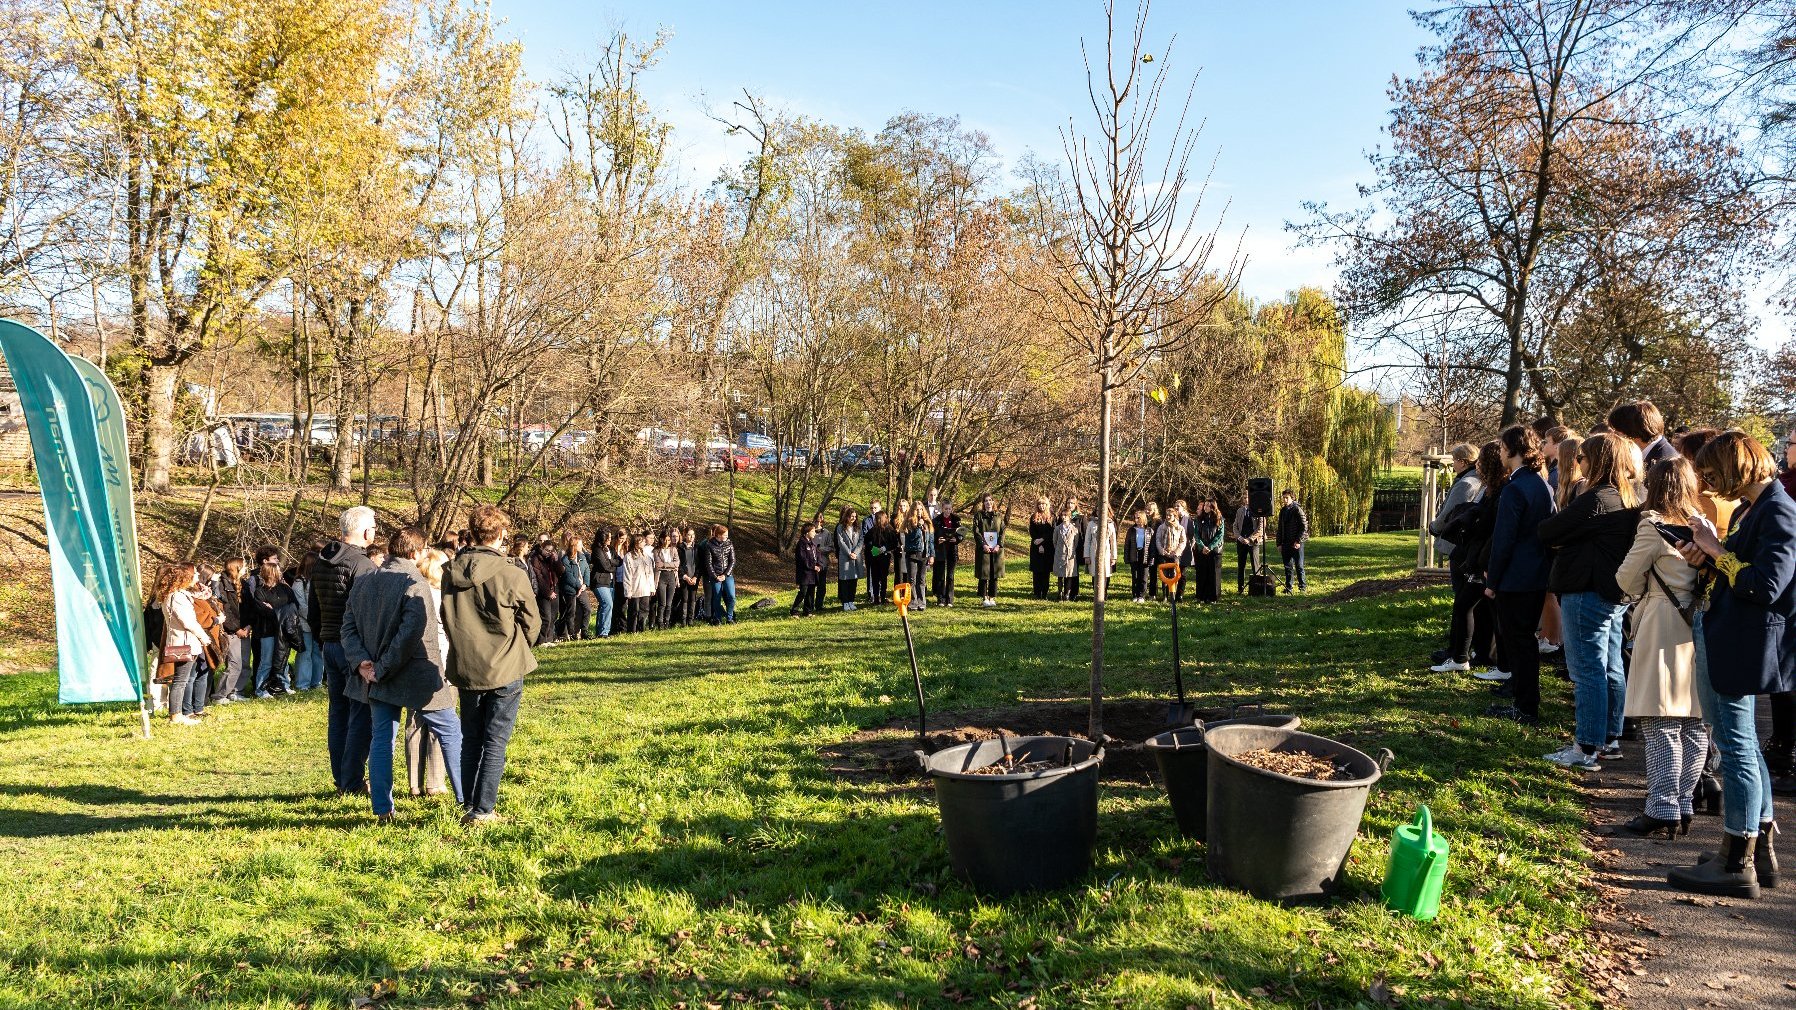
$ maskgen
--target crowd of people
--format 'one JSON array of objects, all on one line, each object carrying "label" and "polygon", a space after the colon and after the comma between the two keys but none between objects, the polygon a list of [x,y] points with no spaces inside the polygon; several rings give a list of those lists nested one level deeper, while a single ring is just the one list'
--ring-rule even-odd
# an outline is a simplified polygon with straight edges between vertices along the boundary
[{"label": "crowd of people", "polygon": [[[671,525],[651,530],[600,529],[589,546],[583,535],[518,537],[502,509],[480,505],[456,537],[431,545],[416,529],[401,529],[377,543],[375,514],[360,505],[342,513],[339,540],[316,547],[290,566],[272,545],[219,564],[172,563],[159,571],[146,612],[150,645],[156,649],[155,703],[175,725],[197,725],[212,707],[324,688],[327,695],[327,746],[335,788],[344,794],[370,792],[375,816],[392,817],[394,743],[403,733],[410,791],[415,795],[453,793],[471,824],[494,817],[498,786],[526,672],[534,668],[533,649],[566,641],[736,621],[736,553],[727,526]],[[970,555],[981,606],[995,607],[1004,574],[1008,516],[985,494],[965,513],[932,490],[924,499],[841,509],[832,524],[820,512],[801,527],[794,548],[794,617],[819,614],[832,575],[840,611],[890,603],[897,582],[914,586],[913,610],[955,606],[962,551]],[[1122,584],[1116,568],[1124,563],[1134,603],[1184,596],[1187,580],[1197,601],[1214,602],[1222,594],[1224,540],[1236,544],[1238,593],[1249,571],[1260,571],[1269,518],[1243,502],[1229,521],[1216,501],[1143,503],[1121,530],[1082,514],[1076,500],[1054,507],[1042,497],[1028,520],[1027,556],[1035,599],[1080,600],[1082,576]],[[1274,527],[1290,586],[1305,587],[1303,551],[1310,529],[1295,496],[1288,492]],[[1178,566],[1178,579],[1165,582],[1153,572],[1167,563]]]},{"label": "crowd of people", "polygon": [[[1781,476],[1767,447],[1743,431],[1704,428],[1667,432],[1663,415],[1649,400],[1619,404],[1588,436],[1551,421],[1507,428],[1486,444],[1451,449],[1457,476],[1430,530],[1447,556],[1454,591],[1447,646],[1435,655],[1434,673],[1471,672],[1501,696],[1489,713],[1533,726],[1540,722],[1542,660],[1561,660],[1575,703],[1570,742],[1543,760],[1588,771],[1624,756],[1623,740],[1641,740],[1647,777],[1643,811],[1615,829],[1636,835],[1688,833],[1696,811],[1723,816],[1722,846],[1694,866],[1671,869],[1669,884],[1685,891],[1748,898],[1777,883],[1773,795],[1796,793],[1791,761],[1796,739],[1796,430],[1789,433]],[[1760,694],[1770,700],[1772,733],[1761,745],[1756,707]]]},{"label": "crowd of people", "polygon": [[409,790],[414,795],[453,794],[470,825],[494,819],[509,738],[516,723],[524,676],[536,667],[533,648],[548,621],[527,564],[503,550],[511,540],[511,520],[499,507],[474,507],[461,540],[429,545],[420,530],[401,528],[377,545],[376,516],[367,506],[352,507],[341,515],[339,538],[286,569],[274,547],[256,551],[254,574],[236,557],[218,568],[184,563],[165,566],[157,576],[147,611],[150,641],[157,645],[156,692],[172,723],[196,724],[209,706],[325,688],[327,698],[326,748],[336,789],[342,794],[368,794],[377,820],[393,818],[393,753],[403,731]]}]

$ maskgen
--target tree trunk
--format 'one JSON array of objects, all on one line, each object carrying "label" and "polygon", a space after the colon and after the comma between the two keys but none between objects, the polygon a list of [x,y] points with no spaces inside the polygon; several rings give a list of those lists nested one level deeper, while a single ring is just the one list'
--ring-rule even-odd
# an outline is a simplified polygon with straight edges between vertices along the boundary
[{"label": "tree trunk", "polygon": [[146,402],[147,425],[144,453],[144,489],[151,493],[165,493],[169,488],[174,444],[174,412],[179,370],[177,365],[152,363],[146,370],[147,385]]},{"label": "tree trunk", "polygon": [[1106,361],[1101,373],[1100,409],[1099,480],[1097,509],[1096,544],[1088,548],[1096,562],[1092,567],[1093,611],[1089,738],[1100,741],[1103,729],[1102,717],[1106,594],[1108,569],[1108,555],[1103,540],[1110,522],[1112,408],[1113,404],[1112,369],[1106,347]]}]

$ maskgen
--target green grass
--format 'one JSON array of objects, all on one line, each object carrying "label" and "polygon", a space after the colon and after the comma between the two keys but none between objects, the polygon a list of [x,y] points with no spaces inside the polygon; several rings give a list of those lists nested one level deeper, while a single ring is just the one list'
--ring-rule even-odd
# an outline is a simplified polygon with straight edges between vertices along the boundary
[{"label": "green grass", "polygon": [[[1085,884],[1059,894],[983,900],[952,879],[928,790],[834,778],[816,749],[909,711],[902,642],[894,615],[870,610],[796,622],[765,610],[729,629],[699,629],[552,649],[528,686],[501,798],[504,823],[464,831],[447,804],[401,798],[401,824],[377,829],[364,803],[327,796],[322,698],[231,706],[191,730],[158,725],[153,741],[134,739],[135,711],[57,708],[49,674],[0,678],[0,849],[15,878],[0,926],[0,1007],[343,1007],[376,996],[383,1007],[931,1007],[957,1004],[1031,1007],[1452,1006],[1526,1008],[1593,1005],[1574,967],[1588,947],[1581,803],[1570,777],[1530,758],[1549,748],[1546,737],[1478,716],[1488,697],[1468,681],[1422,673],[1444,616],[1445,590],[1418,590],[1335,604],[1318,598],[1359,579],[1402,575],[1413,539],[1396,533],[1316,542],[1310,596],[1224,603],[1182,614],[1200,702],[1262,695],[1303,715],[1309,729],[1396,752],[1396,763],[1374,792],[1341,896],[1327,907],[1278,908],[1208,882],[1199,847],[1178,837],[1166,800],[1150,785],[1105,784],[1096,867]],[[1087,676],[1088,609],[1026,601],[1027,574],[1011,573],[1001,610],[932,609],[915,623],[932,707],[945,710],[1082,694]],[[1375,897],[1391,829],[1425,801],[1454,846],[1446,906],[1436,922],[1419,924],[1386,912]],[[1116,697],[1165,697],[1164,610],[1121,603],[1110,621],[1110,689]],[[1548,723],[1570,722],[1562,695],[1549,699]]]}]

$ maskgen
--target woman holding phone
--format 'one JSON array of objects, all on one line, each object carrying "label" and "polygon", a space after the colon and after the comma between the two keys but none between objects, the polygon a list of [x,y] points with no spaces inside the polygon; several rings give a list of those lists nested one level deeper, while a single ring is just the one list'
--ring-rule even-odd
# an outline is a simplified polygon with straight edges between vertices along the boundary
[{"label": "woman holding phone", "polygon": [[1796,504],[1778,484],[1770,452],[1745,432],[1730,429],[1706,445],[1694,463],[1699,476],[1720,496],[1744,501],[1724,542],[1707,522],[1692,520],[1689,540],[1679,548],[1686,561],[1715,574],[1707,610],[1694,621],[1696,685],[1720,754],[1724,801],[1724,834],[1720,852],[1692,867],[1670,870],[1667,881],[1682,891],[1755,899],[1761,887],[1777,881],[1771,777],[1757,738],[1756,695],[1796,689]]}]

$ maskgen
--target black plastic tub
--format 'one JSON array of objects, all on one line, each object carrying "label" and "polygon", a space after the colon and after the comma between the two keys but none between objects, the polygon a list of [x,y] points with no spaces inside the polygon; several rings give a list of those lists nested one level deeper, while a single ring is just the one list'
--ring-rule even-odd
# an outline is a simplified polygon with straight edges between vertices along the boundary
[{"label": "black plastic tub", "polygon": [[1248,716],[1169,730],[1147,740],[1144,746],[1154,758],[1161,781],[1173,810],[1181,835],[1192,840],[1204,841],[1206,837],[1208,778],[1208,750],[1203,740],[1206,730],[1236,725],[1248,725],[1282,729],[1296,729],[1300,724],[1299,716],[1287,715]]},{"label": "black plastic tub", "polygon": [[[1327,899],[1336,890],[1370,793],[1391,758],[1388,750],[1377,760],[1341,742],[1293,730],[1237,725],[1211,728],[1204,734],[1209,754],[1207,817],[1207,867],[1212,878],[1267,900],[1294,902]],[[1351,778],[1329,781],[1295,778],[1242,763],[1234,756],[1254,749],[1307,752],[1347,768]]]},{"label": "black plastic tub", "polygon": [[[1084,878],[1090,870],[1096,837],[1099,768],[1103,749],[1092,741],[1072,737],[1036,736],[983,741],[951,747],[932,755],[919,755],[926,772],[933,778],[951,864],[956,874],[981,893],[997,896],[1066,887]],[[1052,760],[1056,766],[1027,774],[968,774],[1001,759],[1008,751],[1019,763]]]}]

